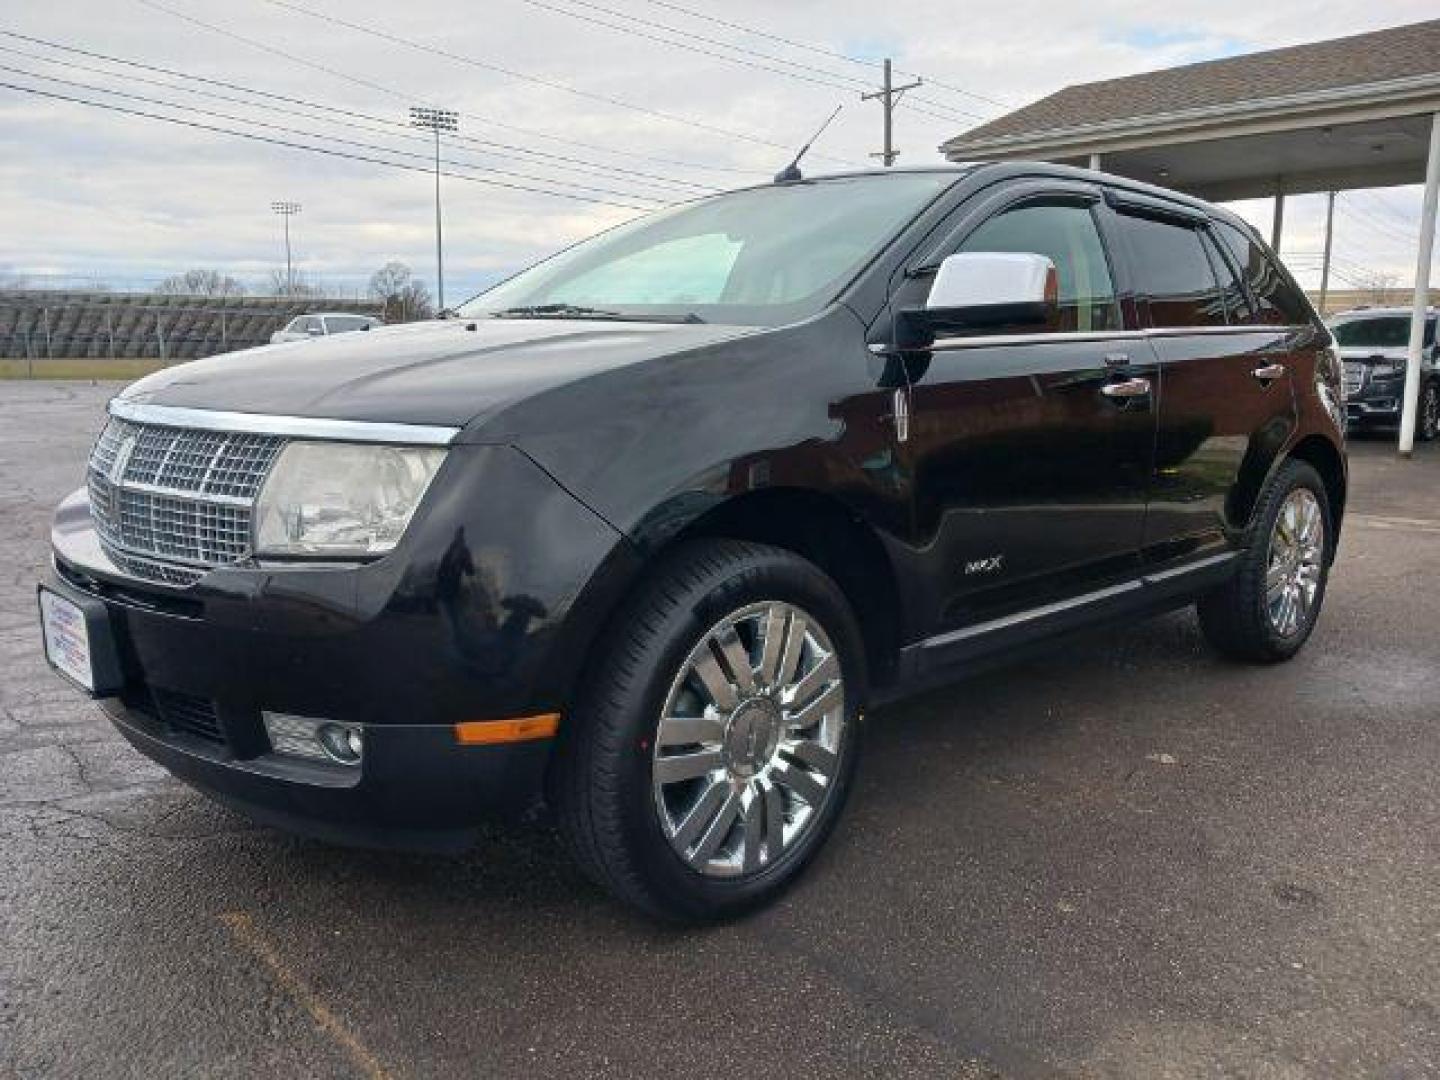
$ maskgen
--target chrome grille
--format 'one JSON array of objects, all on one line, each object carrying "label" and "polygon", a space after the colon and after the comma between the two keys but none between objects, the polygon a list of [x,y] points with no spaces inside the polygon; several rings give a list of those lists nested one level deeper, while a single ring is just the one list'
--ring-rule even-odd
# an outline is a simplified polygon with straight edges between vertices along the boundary
[{"label": "chrome grille", "polygon": [[1347,397],[1356,393],[1363,388],[1368,368],[1366,364],[1358,362],[1345,362],[1343,369],[1343,378],[1344,390]]},{"label": "chrome grille", "polygon": [[276,435],[215,431],[142,424],[112,418],[97,440],[89,462],[88,484],[92,515],[101,541],[117,566],[136,576],[173,585],[191,585],[210,567],[235,562],[249,556],[252,505],[270,468],[286,440]]}]

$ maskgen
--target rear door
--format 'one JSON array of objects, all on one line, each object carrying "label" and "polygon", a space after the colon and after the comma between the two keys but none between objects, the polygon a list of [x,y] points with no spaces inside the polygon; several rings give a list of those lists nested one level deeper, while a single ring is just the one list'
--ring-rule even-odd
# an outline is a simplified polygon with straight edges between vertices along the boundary
[{"label": "rear door", "polygon": [[1297,418],[1294,379],[1304,373],[1293,350],[1296,334],[1278,308],[1263,317],[1243,283],[1227,246],[1217,241],[1206,217],[1187,208],[1128,194],[1112,198],[1117,228],[1134,274],[1138,308],[1159,365],[1159,416],[1155,470],[1144,534],[1144,550],[1149,561],[1193,558],[1228,547],[1244,526],[1248,497],[1294,430]]},{"label": "rear door", "polygon": [[[1117,280],[1099,225],[1099,188],[1057,181],[1011,186],[961,217],[952,236],[921,258],[927,268],[953,252],[1020,252],[1046,255],[1056,264],[1059,282],[1059,318],[1053,325],[1004,327],[940,340],[909,368],[911,418],[904,453],[914,478],[915,539],[929,585],[929,624],[938,632],[1080,593],[1132,574],[1138,562],[1156,428],[1150,380],[1156,371],[1144,341],[1125,325]],[[913,268],[897,306],[923,305],[929,279]]]}]

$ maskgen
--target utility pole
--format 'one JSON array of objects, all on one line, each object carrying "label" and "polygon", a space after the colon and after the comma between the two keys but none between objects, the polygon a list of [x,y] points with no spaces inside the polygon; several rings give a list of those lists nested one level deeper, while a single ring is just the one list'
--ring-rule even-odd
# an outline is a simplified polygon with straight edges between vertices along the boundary
[{"label": "utility pole", "polygon": [[291,216],[300,212],[302,208],[299,203],[287,201],[276,201],[271,204],[271,211],[283,217],[286,265],[286,289],[287,295],[293,295],[294,289],[293,267],[291,249],[289,220]]},{"label": "utility pole", "polygon": [[452,133],[458,131],[458,115],[453,111],[423,107],[410,107],[410,126],[432,131],[434,136],[435,223],[437,282],[437,312],[445,311],[444,292],[441,196],[440,139],[442,131]]},{"label": "utility pole", "polygon": [[1327,210],[1318,308],[1321,318],[1325,317],[1331,265],[1333,230],[1333,221],[1336,192],[1332,190],[1327,193]]},{"label": "utility pole", "polygon": [[892,166],[899,153],[893,146],[893,112],[904,92],[922,85],[922,80],[918,79],[910,83],[897,87],[892,84],[892,62],[890,58],[886,58],[883,63],[883,84],[880,90],[860,95],[862,101],[881,100],[883,112],[883,151],[869,156],[881,158],[885,167]]}]

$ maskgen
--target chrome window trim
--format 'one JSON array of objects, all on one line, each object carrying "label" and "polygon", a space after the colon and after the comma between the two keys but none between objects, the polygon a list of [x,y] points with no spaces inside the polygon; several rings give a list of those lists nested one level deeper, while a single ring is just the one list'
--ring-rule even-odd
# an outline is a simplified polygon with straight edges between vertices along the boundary
[{"label": "chrome window trim", "polygon": [[157,405],[117,396],[108,405],[109,414],[117,419],[166,427],[269,435],[329,441],[407,445],[445,446],[454,441],[461,429],[453,427],[301,417]]},{"label": "chrome window trim", "polygon": [[[942,337],[936,339],[930,348],[939,350],[1053,343],[1129,340],[1196,335],[1233,335],[1265,333],[1282,335],[1305,329],[1306,324],[1246,324],[1236,325],[1189,327],[1167,327],[1140,329],[1095,331],[1044,332]],[[871,345],[871,352],[883,355],[894,351],[892,347],[885,345]]]}]

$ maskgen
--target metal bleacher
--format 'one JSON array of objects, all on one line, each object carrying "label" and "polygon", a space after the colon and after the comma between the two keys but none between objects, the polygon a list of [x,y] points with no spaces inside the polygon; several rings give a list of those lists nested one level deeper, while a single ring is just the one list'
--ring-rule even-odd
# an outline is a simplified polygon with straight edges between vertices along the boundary
[{"label": "metal bleacher", "polygon": [[270,335],[297,315],[317,311],[351,312],[379,316],[382,306],[376,302],[309,297],[216,297],[92,291],[0,290],[0,358],[34,360],[73,359],[150,359],[172,363],[268,343]]}]

